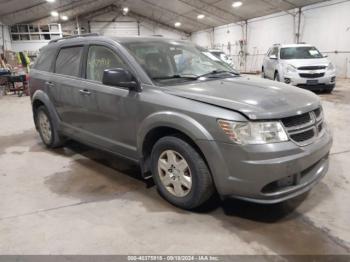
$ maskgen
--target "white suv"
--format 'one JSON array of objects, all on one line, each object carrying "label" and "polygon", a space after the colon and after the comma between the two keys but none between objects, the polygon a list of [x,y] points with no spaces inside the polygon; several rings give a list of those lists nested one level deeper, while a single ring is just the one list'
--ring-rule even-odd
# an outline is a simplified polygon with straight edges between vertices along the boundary
[{"label": "white suv", "polygon": [[331,93],[335,86],[336,73],[334,65],[313,46],[305,44],[293,44],[289,45],[274,45],[268,52],[264,59],[262,69],[262,75],[264,78],[268,78],[294,85],[303,88],[311,90],[319,90]]}]

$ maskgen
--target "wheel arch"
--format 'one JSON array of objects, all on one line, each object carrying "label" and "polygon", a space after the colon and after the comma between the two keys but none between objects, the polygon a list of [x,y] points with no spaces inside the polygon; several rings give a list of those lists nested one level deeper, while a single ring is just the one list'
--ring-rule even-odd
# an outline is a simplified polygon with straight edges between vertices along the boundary
[{"label": "wheel arch", "polygon": [[38,129],[37,125],[35,117],[36,117],[36,110],[41,106],[45,106],[49,112],[54,126],[59,129],[60,119],[56,110],[53,104],[48,96],[45,92],[41,90],[37,90],[33,95],[32,100],[32,105],[33,117],[36,129],[37,127]]},{"label": "wheel arch", "polygon": [[212,136],[209,133],[201,124],[189,116],[177,113],[163,112],[159,112],[148,117],[142,124],[137,137],[137,145],[138,151],[141,161],[142,172],[145,178],[149,176],[150,168],[150,157],[153,146],[159,139],[165,136],[171,135],[179,137],[183,139],[196,149],[203,158],[208,165],[208,163],[202,149],[200,147],[196,142],[196,140],[213,140]]}]

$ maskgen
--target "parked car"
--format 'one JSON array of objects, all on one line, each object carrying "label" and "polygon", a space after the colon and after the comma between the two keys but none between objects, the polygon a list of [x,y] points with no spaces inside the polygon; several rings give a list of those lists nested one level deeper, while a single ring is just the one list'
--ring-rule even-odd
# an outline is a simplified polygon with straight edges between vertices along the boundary
[{"label": "parked car", "polygon": [[219,59],[223,62],[230,66],[231,68],[235,69],[235,66],[233,61],[232,58],[225,54],[223,51],[214,49],[209,49],[211,50],[207,50],[208,53],[214,56]]},{"label": "parked car", "polygon": [[333,139],[324,119],[320,99],[313,93],[280,83],[273,83],[269,80],[241,76],[222,64],[203,54],[198,47],[189,42],[159,38],[130,37],[126,38],[110,38],[88,35],[65,39],[53,40],[41,50],[39,57],[30,73],[30,87],[34,121],[43,142],[48,148],[62,146],[67,139],[73,139],[139,163],[145,178],[153,178],[161,195],[173,204],[186,209],[192,209],[204,203],[216,192],[222,197],[234,197],[260,203],[275,203],[287,200],[308,191],[326,174],[328,167],[328,156]]},{"label": "parked car", "polygon": [[271,79],[289,84],[310,90],[317,90],[331,93],[335,86],[336,77],[335,66],[313,46],[305,44],[294,44],[290,45],[274,45],[268,52],[264,59],[262,69],[262,77]]}]

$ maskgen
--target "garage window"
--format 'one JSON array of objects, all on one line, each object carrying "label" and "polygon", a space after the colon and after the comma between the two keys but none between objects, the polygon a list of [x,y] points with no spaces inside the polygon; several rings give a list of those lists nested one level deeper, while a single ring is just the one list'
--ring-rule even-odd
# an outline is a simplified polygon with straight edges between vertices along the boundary
[{"label": "garage window", "polygon": [[83,47],[81,46],[77,46],[79,47],[73,47],[65,48],[61,49],[58,56],[56,62],[55,71],[58,75],[59,74],[71,76],[78,77],[80,76],[80,69],[82,56],[83,52]]},{"label": "garage window", "polygon": [[103,74],[104,70],[108,69],[119,68],[127,68],[126,64],[122,60],[117,54],[108,48],[103,46],[99,46],[91,46],[89,49],[87,63],[86,74],[86,78],[95,81],[102,82]]}]

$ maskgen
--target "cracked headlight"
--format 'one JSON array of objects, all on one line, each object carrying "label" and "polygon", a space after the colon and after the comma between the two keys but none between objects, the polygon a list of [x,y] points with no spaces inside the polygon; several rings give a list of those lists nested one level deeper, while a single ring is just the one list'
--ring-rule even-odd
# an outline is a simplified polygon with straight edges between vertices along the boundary
[{"label": "cracked headlight", "polygon": [[261,122],[237,122],[225,120],[218,120],[218,124],[228,137],[234,142],[238,144],[260,144],[275,143],[279,142],[288,141],[288,137],[281,123],[277,121]]}]

